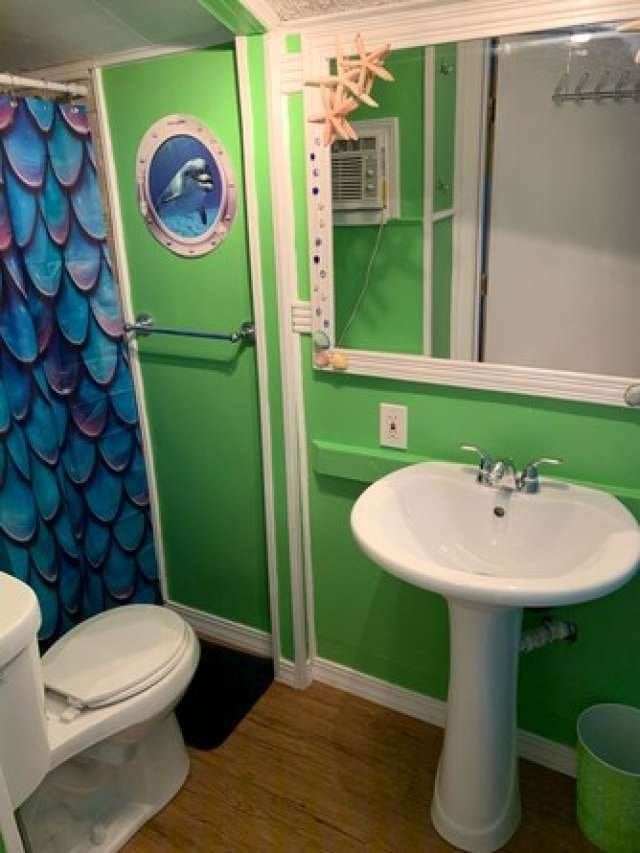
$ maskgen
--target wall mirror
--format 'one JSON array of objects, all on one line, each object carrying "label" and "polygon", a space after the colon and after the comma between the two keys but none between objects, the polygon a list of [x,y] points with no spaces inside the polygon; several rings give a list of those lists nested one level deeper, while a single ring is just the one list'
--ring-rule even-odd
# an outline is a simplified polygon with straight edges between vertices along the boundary
[{"label": "wall mirror", "polygon": [[[364,353],[419,358],[430,361],[447,382],[446,364],[455,362],[491,368],[493,373],[463,373],[453,384],[502,388],[507,367],[528,389],[537,370],[542,387],[561,371],[620,380],[602,395],[602,402],[624,403],[624,389],[640,376],[640,189],[640,32],[620,32],[618,21],[484,39],[393,49],[386,62],[396,82],[376,82],[377,109],[362,105],[352,115],[358,140],[336,140],[329,150],[318,146],[318,132],[309,125],[308,146],[311,191],[310,196],[313,283],[312,318],[317,348],[342,349],[367,374]],[[601,399],[583,388],[574,398]]]},{"label": "wall mirror", "polygon": [[137,157],[137,185],[140,210],[153,236],[173,252],[187,257],[202,255],[216,248],[229,232],[236,209],[236,184],[226,152],[215,136],[196,119],[188,116],[170,115],[155,123],[142,138]]}]

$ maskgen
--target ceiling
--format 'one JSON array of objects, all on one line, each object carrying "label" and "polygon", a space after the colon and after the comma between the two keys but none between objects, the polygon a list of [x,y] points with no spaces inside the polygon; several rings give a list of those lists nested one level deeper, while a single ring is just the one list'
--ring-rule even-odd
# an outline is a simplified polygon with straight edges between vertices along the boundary
[{"label": "ceiling", "polygon": [[282,20],[288,20],[318,16],[339,12],[343,12],[359,8],[398,4],[398,0],[269,0],[269,4]]},{"label": "ceiling", "polygon": [[231,34],[195,0],[54,0],[0,0],[0,72],[16,73],[80,61],[99,61],[101,57],[124,52],[165,47],[193,47],[221,43],[232,39]]}]

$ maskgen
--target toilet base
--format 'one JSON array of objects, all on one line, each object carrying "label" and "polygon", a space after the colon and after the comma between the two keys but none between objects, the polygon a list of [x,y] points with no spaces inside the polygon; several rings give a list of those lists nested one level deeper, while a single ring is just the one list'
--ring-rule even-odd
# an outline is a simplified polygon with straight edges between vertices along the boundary
[{"label": "toilet base", "polygon": [[52,771],[20,809],[21,824],[32,850],[45,850],[49,853],[115,853],[133,836],[138,829],[173,798],[184,784],[189,771],[189,760],[175,715],[171,713],[160,720],[115,736],[76,756]]}]

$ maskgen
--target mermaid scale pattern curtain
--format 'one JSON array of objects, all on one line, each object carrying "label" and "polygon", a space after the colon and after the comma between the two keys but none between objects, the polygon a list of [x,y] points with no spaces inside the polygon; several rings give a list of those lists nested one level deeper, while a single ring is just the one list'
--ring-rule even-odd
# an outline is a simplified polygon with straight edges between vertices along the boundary
[{"label": "mermaid scale pattern curtain", "polygon": [[84,107],[31,98],[0,97],[0,568],[28,583],[39,597],[43,619],[39,640],[47,645],[84,618],[128,602],[157,602],[159,593],[145,464],[142,452],[137,408],[122,330],[122,316],[108,248],[91,135]]}]

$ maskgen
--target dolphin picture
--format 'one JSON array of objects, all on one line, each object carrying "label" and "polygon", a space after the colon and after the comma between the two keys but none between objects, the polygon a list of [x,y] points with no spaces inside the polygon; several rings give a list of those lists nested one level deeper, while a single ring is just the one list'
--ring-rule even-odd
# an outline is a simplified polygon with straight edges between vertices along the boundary
[{"label": "dolphin picture", "polygon": [[207,224],[206,207],[204,201],[206,193],[211,192],[214,188],[213,178],[207,166],[206,160],[200,156],[187,161],[174,175],[158,198],[158,208],[170,205],[172,210],[187,213],[198,211],[203,225]]}]

